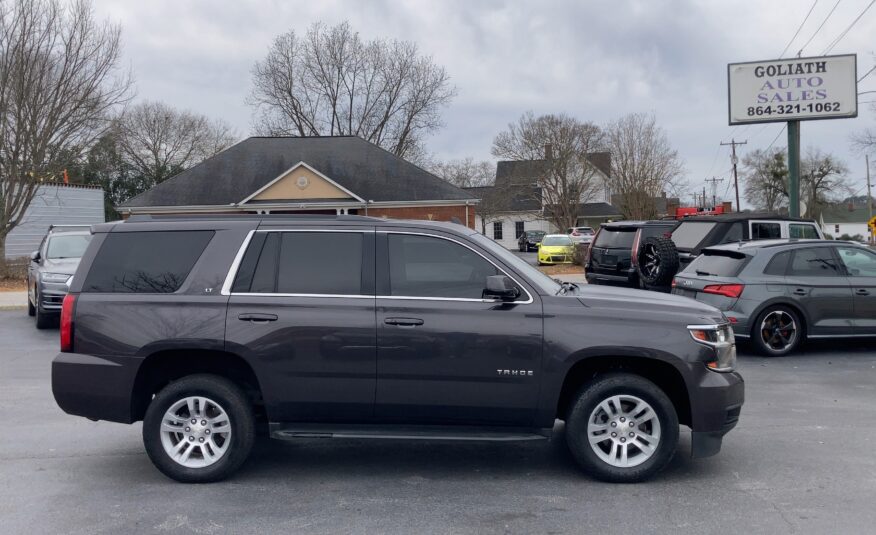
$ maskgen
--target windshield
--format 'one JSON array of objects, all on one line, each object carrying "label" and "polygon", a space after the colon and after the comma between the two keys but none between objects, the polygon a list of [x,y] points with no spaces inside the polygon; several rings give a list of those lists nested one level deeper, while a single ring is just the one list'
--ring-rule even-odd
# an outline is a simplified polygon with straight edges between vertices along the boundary
[{"label": "windshield", "polygon": [[541,239],[546,233],[542,231],[526,231],[525,235],[529,238],[534,238]]},{"label": "windshield", "polygon": [[682,222],[672,233],[672,239],[678,248],[692,249],[696,247],[717,224],[714,222],[705,222],[690,221]]},{"label": "windshield", "polygon": [[542,246],[564,246],[572,244],[571,239],[567,236],[549,236],[544,238],[542,242]]},{"label": "windshield", "polygon": [[537,287],[543,294],[554,295],[562,288],[558,283],[525,261],[497,243],[479,233],[469,236],[472,240],[489,251],[504,262],[516,270],[525,274]]},{"label": "windshield", "polygon": [[46,257],[50,259],[77,258],[81,258],[91,239],[91,234],[71,234],[67,235],[56,235],[49,238],[47,249]]}]

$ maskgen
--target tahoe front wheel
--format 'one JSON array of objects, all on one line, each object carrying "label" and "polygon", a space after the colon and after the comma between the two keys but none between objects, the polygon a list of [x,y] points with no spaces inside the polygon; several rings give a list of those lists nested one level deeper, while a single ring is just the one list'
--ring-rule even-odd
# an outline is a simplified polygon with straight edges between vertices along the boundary
[{"label": "tahoe front wheel", "polygon": [[566,418],[566,439],[572,455],[584,470],[600,480],[612,482],[634,482],[646,480],[664,468],[671,459],[677,446],[679,431],[677,414],[671,401],[662,390],[653,383],[637,375],[622,373],[614,373],[598,376],[580,389]]},{"label": "tahoe front wheel", "polygon": [[155,466],[167,476],[180,482],[203,483],[221,480],[235,472],[247,458],[254,442],[255,423],[251,405],[239,387],[227,379],[212,375],[201,374],[185,377],[168,385],[157,394],[148,407],[143,423],[143,440],[148,455]]}]

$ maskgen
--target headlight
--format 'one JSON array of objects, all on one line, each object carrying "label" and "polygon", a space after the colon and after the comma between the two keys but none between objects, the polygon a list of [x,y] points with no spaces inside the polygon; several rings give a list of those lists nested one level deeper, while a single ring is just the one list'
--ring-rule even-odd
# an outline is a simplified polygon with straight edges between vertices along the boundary
[{"label": "headlight", "polygon": [[44,273],[41,275],[41,279],[43,282],[54,283],[65,283],[72,276],[68,274],[52,273]]},{"label": "headlight", "polygon": [[735,370],[736,360],[736,354],[735,337],[732,329],[729,324],[721,324],[719,325],[689,325],[688,329],[692,338],[700,344],[708,346],[714,350],[714,359],[707,361],[706,366],[711,369],[718,372],[729,372]]}]

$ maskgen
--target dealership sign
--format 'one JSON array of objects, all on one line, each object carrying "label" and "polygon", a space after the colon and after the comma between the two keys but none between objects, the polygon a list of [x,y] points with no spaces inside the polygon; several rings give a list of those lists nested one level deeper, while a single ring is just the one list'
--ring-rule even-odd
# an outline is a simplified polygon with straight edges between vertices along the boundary
[{"label": "dealership sign", "polygon": [[738,124],[836,118],[857,117],[857,79],[856,54],[728,64],[729,103],[729,124]]}]

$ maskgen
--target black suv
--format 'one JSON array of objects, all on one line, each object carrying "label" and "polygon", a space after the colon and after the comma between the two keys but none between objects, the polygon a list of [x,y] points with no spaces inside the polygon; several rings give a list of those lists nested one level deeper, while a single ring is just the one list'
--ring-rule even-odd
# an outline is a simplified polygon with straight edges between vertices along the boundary
[{"label": "black suv", "polygon": [[537,230],[530,230],[522,232],[518,239],[518,248],[520,252],[526,252],[538,250],[538,245],[546,234],[546,232]]},{"label": "black suv", "polygon": [[[624,221],[603,224],[593,239],[584,264],[587,281],[591,284],[613,285],[637,288],[646,287],[637,268],[639,252],[643,243],[650,238],[668,238],[672,230],[678,223],[674,220],[657,220],[653,221]],[[661,281],[668,288],[674,271],[666,281]]]},{"label": "black suv", "polygon": [[549,437],[557,419],[566,421],[564,436],[575,459],[594,476],[611,481],[637,481],[651,476],[667,464],[676,449],[680,424],[691,427],[693,457],[717,454],[724,434],[736,424],[743,401],[744,383],[735,370],[735,342],[727,319],[714,307],[672,295],[557,283],[491,240],[464,226],[426,221],[394,221],[363,217],[242,216],[212,218],[133,218],[126,222],[98,225],[62,306],[61,351],[52,364],[52,388],[62,410],[92,419],[129,423],[141,420],[145,448],[153,463],[169,477],[186,482],[214,481],[232,474],[248,456],[258,429],[277,439],[340,438],[479,440],[531,440]]}]

